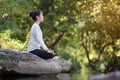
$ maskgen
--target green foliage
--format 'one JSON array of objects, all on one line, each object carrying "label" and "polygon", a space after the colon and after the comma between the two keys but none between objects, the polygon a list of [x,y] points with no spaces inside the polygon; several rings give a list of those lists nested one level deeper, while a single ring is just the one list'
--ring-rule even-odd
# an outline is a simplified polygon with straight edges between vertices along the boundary
[{"label": "green foliage", "polygon": [[19,50],[26,50],[26,45],[27,41],[25,42],[24,43],[17,39],[11,39],[10,34],[13,32],[11,30],[7,30],[3,33],[0,33],[1,39],[1,44],[2,48],[7,48]]},{"label": "green foliage", "polygon": [[[119,32],[120,32],[119,20],[120,20],[119,8],[119,3],[120,1],[116,0],[107,1],[105,0],[101,0],[97,1],[93,0],[88,0],[90,1],[86,1],[82,4],[84,5],[83,12],[80,14],[84,13],[82,19],[84,23],[85,21],[85,27],[82,28],[81,43],[84,48],[86,52],[87,57],[89,62],[89,64],[93,69],[101,72],[105,72],[115,70],[114,68],[117,68],[111,63],[115,63],[114,62],[115,57],[112,55],[119,57],[118,55],[120,52],[120,48],[118,46],[117,42],[120,38]],[[110,67],[105,67],[108,66]],[[89,5],[89,9],[88,7]],[[118,59],[117,61],[119,61]]]}]

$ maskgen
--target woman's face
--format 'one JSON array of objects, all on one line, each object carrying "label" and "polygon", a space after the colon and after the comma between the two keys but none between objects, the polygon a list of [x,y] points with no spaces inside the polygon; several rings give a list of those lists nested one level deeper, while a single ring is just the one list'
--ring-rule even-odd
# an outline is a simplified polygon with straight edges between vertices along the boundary
[{"label": "woman's face", "polygon": [[44,21],[44,17],[42,11],[41,13],[38,17],[37,15],[37,19],[39,22],[43,22]]}]

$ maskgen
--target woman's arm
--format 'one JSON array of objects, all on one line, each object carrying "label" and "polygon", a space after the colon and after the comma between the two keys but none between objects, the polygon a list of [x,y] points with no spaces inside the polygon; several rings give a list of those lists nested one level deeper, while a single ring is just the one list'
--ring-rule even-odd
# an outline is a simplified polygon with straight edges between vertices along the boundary
[{"label": "woman's arm", "polygon": [[47,51],[48,50],[49,50],[45,43],[43,39],[43,35],[41,30],[39,26],[35,26],[35,31],[34,29],[35,33],[35,37],[39,44],[38,45],[40,44],[43,49]]},{"label": "woman's arm", "polygon": [[39,26],[35,26],[35,31],[34,29],[35,33],[36,39],[37,40],[39,44],[38,45],[40,44],[45,51],[49,53],[54,53],[54,51],[48,48],[45,43],[43,39],[43,35],[41,30]]}]

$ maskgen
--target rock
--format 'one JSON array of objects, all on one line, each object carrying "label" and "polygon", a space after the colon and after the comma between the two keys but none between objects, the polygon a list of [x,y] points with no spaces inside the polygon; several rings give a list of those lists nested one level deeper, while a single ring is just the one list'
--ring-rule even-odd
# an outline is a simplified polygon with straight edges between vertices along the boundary
[{"label": "rock", "polygon": [[30,74],[34,75],[47,74],[55,74],[63,72],[67,72],[70,71],[70,70],[72,63],[67,61],[61,57],[59,56],[57,56],[52,59],[48,59],[46,60],[39,57],[35,55],[30,53],[26,53],[21,51],[16,51],[5,49],[7,50],[0,50],[0,58],[1,62],[0,60],[1,69],[4,71],[9,72],[13,72],[21,74]]},{"label": "rock", "polygon": [[112,72],[105,75],[100,75],[102,76],[99,75],[93,76],[88,79],[89,80],[120,80],[120,71],[115,71],[117,72]]}]

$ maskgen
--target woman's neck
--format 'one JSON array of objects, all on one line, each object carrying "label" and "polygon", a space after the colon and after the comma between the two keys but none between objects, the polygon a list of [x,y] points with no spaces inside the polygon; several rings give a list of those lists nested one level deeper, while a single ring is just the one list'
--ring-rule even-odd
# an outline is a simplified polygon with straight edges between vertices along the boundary
[{"label": "woman's neck", "polygon": [[34,22],[37,23],[39,26],[40,22],[38,21]]}]

